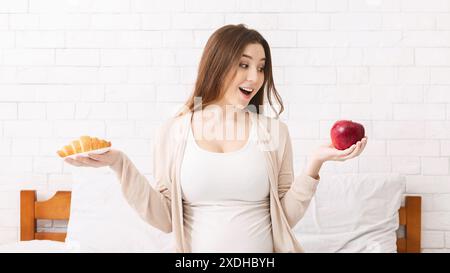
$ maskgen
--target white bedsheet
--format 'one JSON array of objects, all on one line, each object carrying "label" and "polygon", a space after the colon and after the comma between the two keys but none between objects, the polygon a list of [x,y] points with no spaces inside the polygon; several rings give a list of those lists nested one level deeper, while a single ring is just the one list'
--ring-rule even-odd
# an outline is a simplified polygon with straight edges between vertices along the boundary
[{"label": "white bedsheet", "polygon": [[0,245],[0,253],[76,253],[80,252],[79,247],[73,244],[46,240],[34,240],[28,241],[17,242]]}]

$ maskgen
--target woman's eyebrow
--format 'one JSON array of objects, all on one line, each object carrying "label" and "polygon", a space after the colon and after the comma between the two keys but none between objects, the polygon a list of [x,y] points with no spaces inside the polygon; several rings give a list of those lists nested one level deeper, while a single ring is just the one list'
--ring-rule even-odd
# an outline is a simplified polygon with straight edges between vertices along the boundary
[{"label": "woman's eyebrow", "polygon": [[[246,54],[241,55],[244,57],[250,58],[249,59],[253,60],[254,59],[250,56]],[[264,58],[263,58],[259,61],[263,61],[266,59]]]}]

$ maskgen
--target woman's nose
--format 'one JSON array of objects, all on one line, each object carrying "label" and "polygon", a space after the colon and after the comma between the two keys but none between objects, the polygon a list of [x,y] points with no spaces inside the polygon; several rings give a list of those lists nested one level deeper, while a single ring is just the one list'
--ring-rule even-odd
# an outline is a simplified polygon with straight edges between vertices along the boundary
[{"label": "woman's nose", "polygon": [[258,80],[258,76],[259,78],[258,72],[256,68],[252,68],[248,70],[247,77],[247,81],[257,82]]}]

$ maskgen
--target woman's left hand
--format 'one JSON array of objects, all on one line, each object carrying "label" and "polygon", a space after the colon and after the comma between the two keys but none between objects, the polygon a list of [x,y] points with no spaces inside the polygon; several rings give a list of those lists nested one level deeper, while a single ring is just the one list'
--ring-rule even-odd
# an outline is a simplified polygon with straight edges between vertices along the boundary
[{"label": "woman's left hand", "polygon": [[320,146],[312,153],[305,171],[307,175],[316,179],[320,179],[319,172],[321,168],[323,163],[327,161],[344,161],[355,157],[361,154],[365,147],[367,143],[367,137],[364,137],[363,139],[345,150],[339,150],[334,147],[331,142]]},{"label": "woman's left hand", "polygon": [[345,150],[339,150],[334,147],[331,142],[320,146],[313,152],[312,157],[315,161],[321,162],[332,161],[345,161],[352,158],[359,156],[363,151],[367,143],[367,137],[364,137],[363,139]]}]

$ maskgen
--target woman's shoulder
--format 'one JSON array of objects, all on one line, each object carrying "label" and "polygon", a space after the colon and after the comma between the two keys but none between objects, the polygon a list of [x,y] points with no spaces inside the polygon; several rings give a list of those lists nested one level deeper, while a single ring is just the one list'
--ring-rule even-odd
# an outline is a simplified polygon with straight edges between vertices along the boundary
[{"label": "woman's shoulder", "polygon": [[281,117],[275,117],[267,116],[263,114],[253,113],[255,112],[250,112],[251,115],[260,127],[264,128],[269,134],[273,134],[278,133],[282,135],[286,135],[288,132],[288,127],[286,123],[279,118]]},{"label": "woman's shoulder", "polygon": [[253,113],[252,116],[257,125],[258,139],[258,145],[262,151],[267,151],[276,152],[280,155],[284,152],[284,148],[289,138],[289,134],[287,124],[278,117],[272,117],[261,114]]},{"label": "woman's shoulder", "polygon": [[162,121],[160,125],[157,128],[156,133],[157,137],[163,140],[167,140],[178,139],[182,137],[185,128],[187,123],[187,119],[189,115],[189,113],[184,114],[171,117],[170,117]]}]

